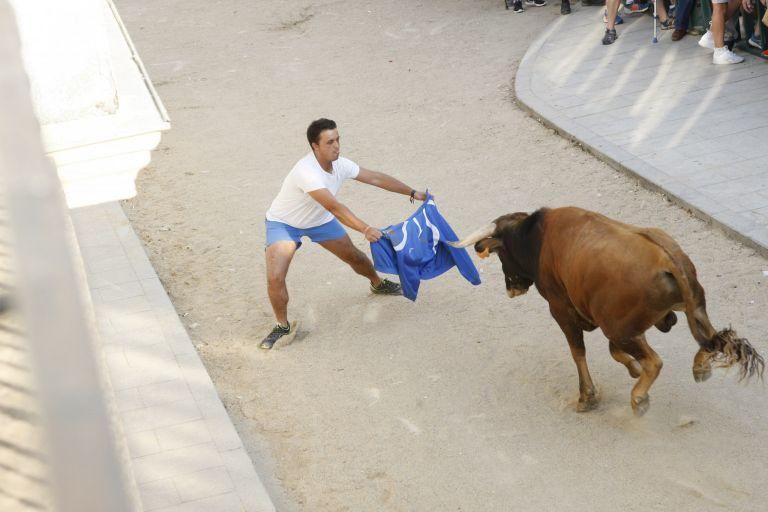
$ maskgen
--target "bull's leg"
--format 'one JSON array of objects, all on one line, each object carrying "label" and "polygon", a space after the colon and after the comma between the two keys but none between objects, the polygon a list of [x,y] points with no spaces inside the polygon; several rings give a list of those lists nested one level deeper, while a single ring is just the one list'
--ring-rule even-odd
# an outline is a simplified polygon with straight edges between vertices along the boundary
[{"label": "bull's leg", "polygon": [[561,312],[550,306],[550,310],[553,316],[560,326],[566,337],[574,360],[576,365],[579,379],[579,400],[577,406],[577,412],[585,412],[596,408],[598,404],[597,394],[588,369],[586,358],[583,336],[583,332],[570,318],[566,310]]},{"label": "bull's leg", "polygon": [[611,356],[618,362],[626,366],[631,377],[637,378],[641,375],[642,369],[641,365],[631,356],[617,347],[613,342],[609,342],[609,348]]},{"label": "bull's leg", "polygon": [[633,388],[631,394],[631,405],[635,414],[640,417],[646,412],[649,407],[650,403],[648,392],[653,383],[660,373],[663,363],[660,357],[651,348],[648,344],[644,335],[640,335],[629,340],[616,343],[619,348],[635,358],[639,363],[642,370],[637,382]]},{"label": "bull's leg", "polygon": [[700,349],[695,355],[692,369],[694,378],[696,382],[702,382],[707,380],[711,375],[711,353]]},{"label": "bull's leg", "polygon": [[577,406],[577,412],[585,412],[596,408],[598,404],[598,400],[595,388],[588,369],[583,338],[583,330],[575,329],[570,335],[566,334],[571,352],[577,368],[579,379],[579,390],[580,394]]}]

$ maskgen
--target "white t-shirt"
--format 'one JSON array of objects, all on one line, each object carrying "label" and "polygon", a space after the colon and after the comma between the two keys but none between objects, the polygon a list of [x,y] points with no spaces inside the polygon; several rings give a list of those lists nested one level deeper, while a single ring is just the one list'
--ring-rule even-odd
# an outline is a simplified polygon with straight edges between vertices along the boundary
[{"label": "white t-shirt", "polygon": [[329,173],[322,169],[314,154],[311,152],[296,163],[286,177],[279,192],[265,215],[268,220],[281,222],[296,228],[305,229],[319,226],[332,220],[334,216],[307,193],[315,190],[326,188],[336,196],[344,180],[356,178],[359,172],[359,166],[351,160],[341,157],[332,163],[333,172]]}]

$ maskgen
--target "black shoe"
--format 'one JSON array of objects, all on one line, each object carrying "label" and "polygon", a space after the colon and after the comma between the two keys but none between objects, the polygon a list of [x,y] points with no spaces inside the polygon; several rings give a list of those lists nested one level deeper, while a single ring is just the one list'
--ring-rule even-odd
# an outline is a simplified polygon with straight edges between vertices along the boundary
[{"label": "black shoe", "polygon": [[562,0],[561,5],[560,13],[563,15],[566,15],[571,13],[571,8],[569,0]]},{"label": "black shoe", "polygon": [[513,3],[513,12],[516,13],[523,13],[524,9],[522,4],[522,0],[518,0],[514,2]]},{"label": "black shoe", "polygon": [[527,0],[525,1],[526,5],[531,5],[539,7],[542,7],[547,5],[546,0]]},{"label": "black shoe", "polygon": [[288,326],[277,324],[267,336],[262,341],[259,346],[260,349],[269,350],[273,347],[275,343],[283,337],[295,334],[296,330],[296,322],[292,323],[289,322]]},{"label": "black shoe", "polygon": [[383,279],[376,288],[372,284],[370,287],[371,291],[375,294],[386,295],[402,295],[401,285],[395,282],[390,281],[387,279]]},{"label": "black shoe", "polygon": [[606,29],[605,34],[602,40],[602,44],[605,45],[609,45],[615,42],[618,36],[615,29]]}]

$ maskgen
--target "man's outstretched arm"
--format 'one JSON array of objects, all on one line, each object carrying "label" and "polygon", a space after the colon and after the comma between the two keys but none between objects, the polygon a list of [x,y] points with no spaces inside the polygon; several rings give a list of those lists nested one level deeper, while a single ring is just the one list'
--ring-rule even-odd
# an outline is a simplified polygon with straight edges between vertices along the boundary
[{"label": "man's outstretched arm", "polygon": [[[358,176],[354,179],[360,182],[375,186],[389,191],[409,196],[414,189],[391,176],[384,173],[365,169],[361,167]],[[426,193],[416,190],[414,196],[415,199],[420,200],[426,199]]]},{"label": "man's outstretched arm", "polygon": [[376,228],[369,225],[359,218],[347,207],[336,199],[327,188],[323,188],[309,192],[310,196],[339,220],[343,224],[354,230],[361,232],[367,240],[372,242],[381,239],[382,233]]}]

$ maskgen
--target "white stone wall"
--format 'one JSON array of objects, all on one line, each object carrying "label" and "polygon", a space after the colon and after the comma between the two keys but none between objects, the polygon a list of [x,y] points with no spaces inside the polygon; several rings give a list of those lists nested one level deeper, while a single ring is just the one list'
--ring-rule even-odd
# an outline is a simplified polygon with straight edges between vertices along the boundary
[{"label": "white stone wall", "polygon": [[24,67],[29,78],[31,95],[45,150],[57,169],[68,204],[71,208],[110,202],[136,195],[135,180],[138,172],[150,162],[151,152],[160,141],[160,133],[169,128],[169,121],[111,0],[8,0],[14,12],[21,40]]},{"label": "white stone wall", "polygon": [[110,63],[105,27],[111,16],[108,6],[103,0],[9,0],[15,12],[22,44],[22,57],[29,76],[34,107],[41,125],[112,114],[118,110],[118,95]]}]

